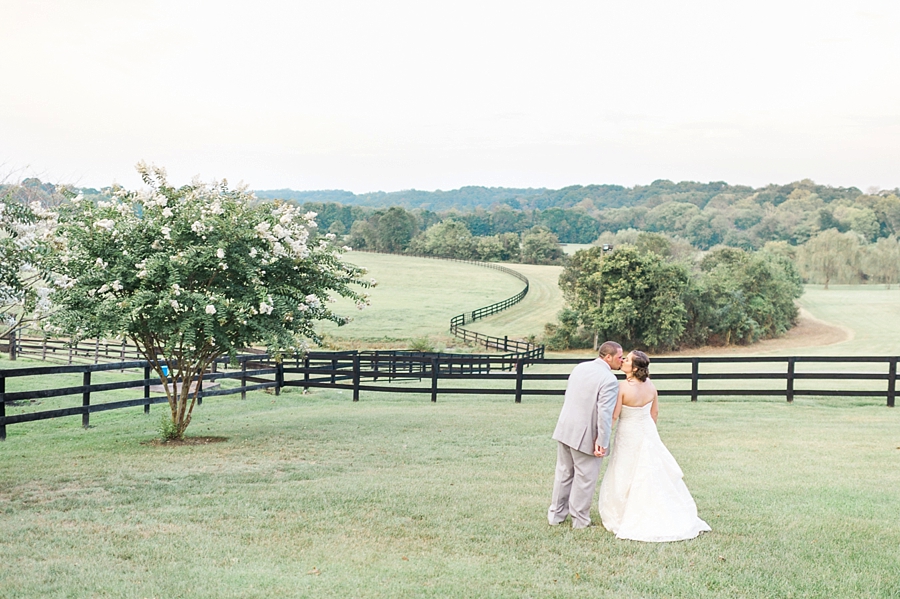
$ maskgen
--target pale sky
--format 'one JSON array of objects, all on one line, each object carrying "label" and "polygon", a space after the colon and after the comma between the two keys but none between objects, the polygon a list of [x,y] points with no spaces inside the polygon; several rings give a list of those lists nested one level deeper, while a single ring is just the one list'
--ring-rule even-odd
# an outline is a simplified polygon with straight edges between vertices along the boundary
[{"label": "pale sky", "polygon": [[585,1],[271,0],[201,2],[193,0],[0,0],[0,181],[35,176],[47,181],[97,187],[117,182],[132,188],[140,185],[133,167],[140,159],[166,167],[175,185],[194,177],[243,181],[253,189],[446,190],[466,185],[555,188],[590,183],[647,184],[656,179],[718,181],[757,186],[809,178],[828,185],[889,188],[900,187],[900,3],[896,0],[653,0]]}]

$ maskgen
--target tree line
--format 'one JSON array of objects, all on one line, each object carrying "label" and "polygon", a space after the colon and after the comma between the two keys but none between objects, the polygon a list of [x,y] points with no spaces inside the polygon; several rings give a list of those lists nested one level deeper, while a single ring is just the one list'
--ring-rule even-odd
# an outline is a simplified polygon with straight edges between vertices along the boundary
[{"label": "tree line", "polygon": [[474,236],[490,236],[509,232],[522,233],[535,226],[545,227],[564,243],[591,243],[601,235],[629,229],[650,232],[664,232],[684,239],[702,250],[722,244],[747,249],[759,249],[769,241],[784,241],[796,246],[806,242],[818,233],[830,229],[858,234],[865,242],[900,234],[900,189],[863,192],[858,189],[821,185],[809,180],[757,188],[722,183],[674,182],[661,180],[646,186],[625,187],[612,185],[573,186],[557,190],[465,187],[451,192],[410,191],[356,195],[349,192],[295,192],[288,190],[256,193],[261,197],[290,199],[319,212],[326,228],[339,221],[337,233],[348,233],[356,221],[363,220],[376,211],[396,205],[417,215],[422,230],[438,221],[451,218],[463,223]]},{"label": "tree line", "polygon": [[603,245],[576,252],[566,266],[560,278],[560,285],[567,304],[556,323],[546,325],[545,341],[551,350],[594,346],[605,337],[620,340],[627,346],[657,351],[706,345],[744,344],[784,334],[794,323],[798,313],[794,300],[803,293],[801,278],[792,260],[776,245],[756,251],[723,246],[700,255],[660,234],[640,232],[632,242],[605,250]]}]

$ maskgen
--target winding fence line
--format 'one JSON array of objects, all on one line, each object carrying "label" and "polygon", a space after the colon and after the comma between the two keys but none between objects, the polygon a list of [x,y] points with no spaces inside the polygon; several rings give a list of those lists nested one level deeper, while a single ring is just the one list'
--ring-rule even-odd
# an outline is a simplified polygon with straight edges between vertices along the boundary
[{"label": "winding fence line", "polygon": [[528,278],[521,273],[510,268],[492,263],[472,261],[467,261],[473,264],[501,271],[517,278],[525,283],[525,287],[515,295],[496,303],[454,316],[450,321],[450,333],[467,342],[472,342],[490,349],[519,354],[530,359],[540,359],[544,357],[544,346],[525,341],[511,340],[506,335],[502,338],[483,334],[462,328],[467,324],[492,315],[507,309],[523,300],[529,291],[530,285]]}]

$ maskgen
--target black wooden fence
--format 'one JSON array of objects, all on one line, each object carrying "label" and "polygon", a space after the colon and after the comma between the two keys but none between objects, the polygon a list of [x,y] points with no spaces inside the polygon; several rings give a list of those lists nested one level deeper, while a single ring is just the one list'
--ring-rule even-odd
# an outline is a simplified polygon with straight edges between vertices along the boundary
[{"label": "black wooden fence", "polygon": [[30,356],[44,361],[61,362],[66,364],[112,362],[123,362],[129,360],[142,360],[143,356],[135,345],[124,340],[117,341],[93,339],[72,343],[68,339],[43,337],[25,337],[20,330],[7,336],[0,345],[0,352],[8,354],[13,361],[19,356]]},{"label": "black wooden fence", "polygon": [[485,262],[470,262],[485,267],[495,269],[515,277],[524,282],[525,286],[520,292],[513,296],[496,303],[454,316],[450,322],[450,333],[463,340],[492,349],[507,352],[511,351],[521,354],[523,358],[531,360],[544,358],[544,346],[525,341],[511,340],[506,335],[502,338],[483,334],[463,328],[464,325],[500,312],[507,309],[523,300],[529,291],[530,285],[528,278],[519,272],[504,266]]},{"label": "black wooden fence", "polygon": [[[200,390],[200,398],[239,393],[245,398],[248,391],[271,388],[277,393],[284,387],[350,389],[353,401],[359,401],[361,392],[426,394],[434,403],[439,395],[459,394],[512,396],[518,404],[524,396],[563,394],[570,368],[584,358],[523,358],[520,354],[492,355],[437,354],[391,351],[347,351],[343,352],[315,352],[277,362],[264,355],[240,356],[237,368],[222,370],[226,365],[223,360],[213,372],[205,374],[203,380],[239,379],[239,387]],[[885,398],[887,407],[895,406],[898,357],[702,357],[654,358],[653,375],[662,396],[680,396],[697,402],[700,397],[780,397],[791,403],[797,396]],[[159,383],[144,361],[103,364],[0,369],[0,439],[5,439],[7,425],[80,414],[85,427],[92,412],[140,406],[148,413],[150,404],[166,402],[165,396],[151,396],[150,386]],[[43,390],[6,392],[7,380],[19,377],[60,375],[82,373],[82,384]],[[80,397],[80,404],[48,410],[29,410],[7,415],[6,405],[64,396]],[[133,368],[143,377],[132,380],[101,383],[92,382],[92,373]],[[141,397],[99,403],[97,394],[120,389],[141,389]],[[798,366],[824,366],[838,364],[838,369],[829,371],[802,369]],[[825,381],[825,388],[804,387],[801,381]],[[750,366],[768,365],[767,371],[745,371]],[[683,388],[671,388],[664,381],[679,381]],[[773,381],[772,387],[755,388],[760,382]],[[536,367],[530,372],[524,371],[527,364]],[[862,364],[874,370],[859,371]],[[723,365],[732,369],[722,372]],[[666,372],[673,368],[681,372]]]},{"label": "black wooden fence", "polygon": [[[147,361],[133,361],[80,365],[46,366],[5,369],[0,369],[0,440],[5,440],[7,425],[81,414],[83,427],[88,427],[91,413],[123,408],[142,406],[145,413],[149,413],[150,405],[168,402],[165,393],[151,395],[151,387],[161,385],[161,381],[151,369]],[[223,359],[214,364],[212,370],[203,374],[197,404],[207,397],[240,393],[243,399],[249,391],[272,388],[279,393],[282,379],[279,375],[280,369],[271,364],[267,356],[248,355],[238,357],[235,364]],[[43,382],[50,376],[82,374],[82,385],[13,392],[7,392],[7,380],[21,377],[39,376]],[[70,406],[51,409],[23,410],[19,413],[7,414],[7,404],[13,407],[30,406],[32,402],[71,396],[79,397],[81,402]],[[94,374],[111,371],[134,372],[143,378],[120,381],[98,383],[92,380]],[[98,396],[105,392],[134,388],[141,391],[140,397],[111,401],[97,401]],[[204,389],[203,385],[222,379],[237,379],[240,386],[229,388]],[[228,366],[231,370],[221,370],[220,365]]]}]

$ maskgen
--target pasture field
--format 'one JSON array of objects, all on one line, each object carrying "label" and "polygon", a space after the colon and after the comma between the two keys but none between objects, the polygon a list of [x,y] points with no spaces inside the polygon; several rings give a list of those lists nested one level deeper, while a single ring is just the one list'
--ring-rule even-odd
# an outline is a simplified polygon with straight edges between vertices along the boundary
[{"label": "pasture field", "polygon": [[831,286],[826,291],[821,285],[806,285],[804,295],[799,299],[799,304],[819,319],[846,329],[849,337],[828,347],[808,347],[808,355],[820,355],[827,353],[854,355],[900,355],[900,288],[887,289],[882,285]]},{"label": "pasture field", "polygon": [[[449,335],[450,317],[512,297],[522,289],[523,283],[517,279],[499,271],[467,263],[385,254],[359,252],[349,254],[347,260],[367,268],[370,276],[380,282],[371,292],[371,306],[360,312],[350,303],[339,298],[335,305],[339,312],[353,317],[353,322],[340,328],[327,322],[319,328],[330,337],[345,343],[349,340],[370,344],[391,344],[406,347],[412,339],[427,337],[446,344],[455,343]],[[486,334],[522,339],[531,335],[542,335],[545,322],[553,321],[564,303],[557,283],[562,268],[557,266],[531,265],[502,263],[530,278],[530,290],[525,299],[514,307],[487,319],[466,325],[470,329]]]},{"label": "pasture field", "polygon": [[378,285],[369,291],[372,305],[361,311],[357,310],[353,303],[339,298],[334,305],[339,314],[352,316],[353,321],[341,327],[328,323],[321,324],[320,330],[337,340],[351,339],[376,344],[390,344],[398,341],[401,347],[408,347],[408,340],[425,337],[449,341],[449,321],[453,316],[512,297],[522,289],[523,283],[514,277],[495,270],[461,262],[362,252],[353,252],[346,256],[346,261],[368,268],[368,276],[378,281]]},{"label": "pasture field", "polygon": [[[360,313],[351,303],[338,300],[339,312],[353,316],[354,321],[341,328],[326,323],[321,328],[327,335],[346,344],[408,346],[413,339],[427,337],[447,346],[456,343],[448,334],[449,319],[453,316],[512,296],[521,289],[521,282],[504,273],[470,264],[411,257],[360,252],[351,254],[352,261],[368,268],[380,285],[372,290],[372,305]],[[880,285],[834,286],[827,290],[818,285],[808,285],[798,303],[812,317],[831,330],[829,336],[809,325],[781,339],[769,340],[749,346],[736,346],[683,351],[684,356],[699,352],[708,355],[828,355],[844,353],[851,355],[900,355],[900,288],[886,289]],[[465,326],[469,329],[489,335],[522,339],[542,335],[545,323],[554,321],[564,302],[557,283],[562,267],[511,263],[505,265],[526,275],[531,283],[530,292],[522,302],[501,313]],[[568,353],[591,355],[588,350]]]},{"label": "pasture field", "polygon": [[662,401],[660,433],[685,472],[685,479],[712,531],[692,541],[663,544],[618,541],[599,525],[583,531],[545,523],[556,454],[551,436],[561,399],[529,397],[519,406],[508,399],[444,396],[434,405],[424,397],[363,393],[360,403],[349,402],[347,393],[290,389],[278,397],[257,391],[243,401],[235,397],[208,398],[196,411],[188,434],[226,436],[225,442],[173,447],[149,444],[165,406],[153,406],[148,417],[138,408],[92,415],[92,429],[81,430],[78,417],[12,426],[0,449],[0,547],[0,595],[6,598],[99,597],[316,597],[574,597],[899,597],[900,589],[900,518],[896,517],[900,470],[899,412],[875,405],[848,405],[838,400],[712,402]]}]

